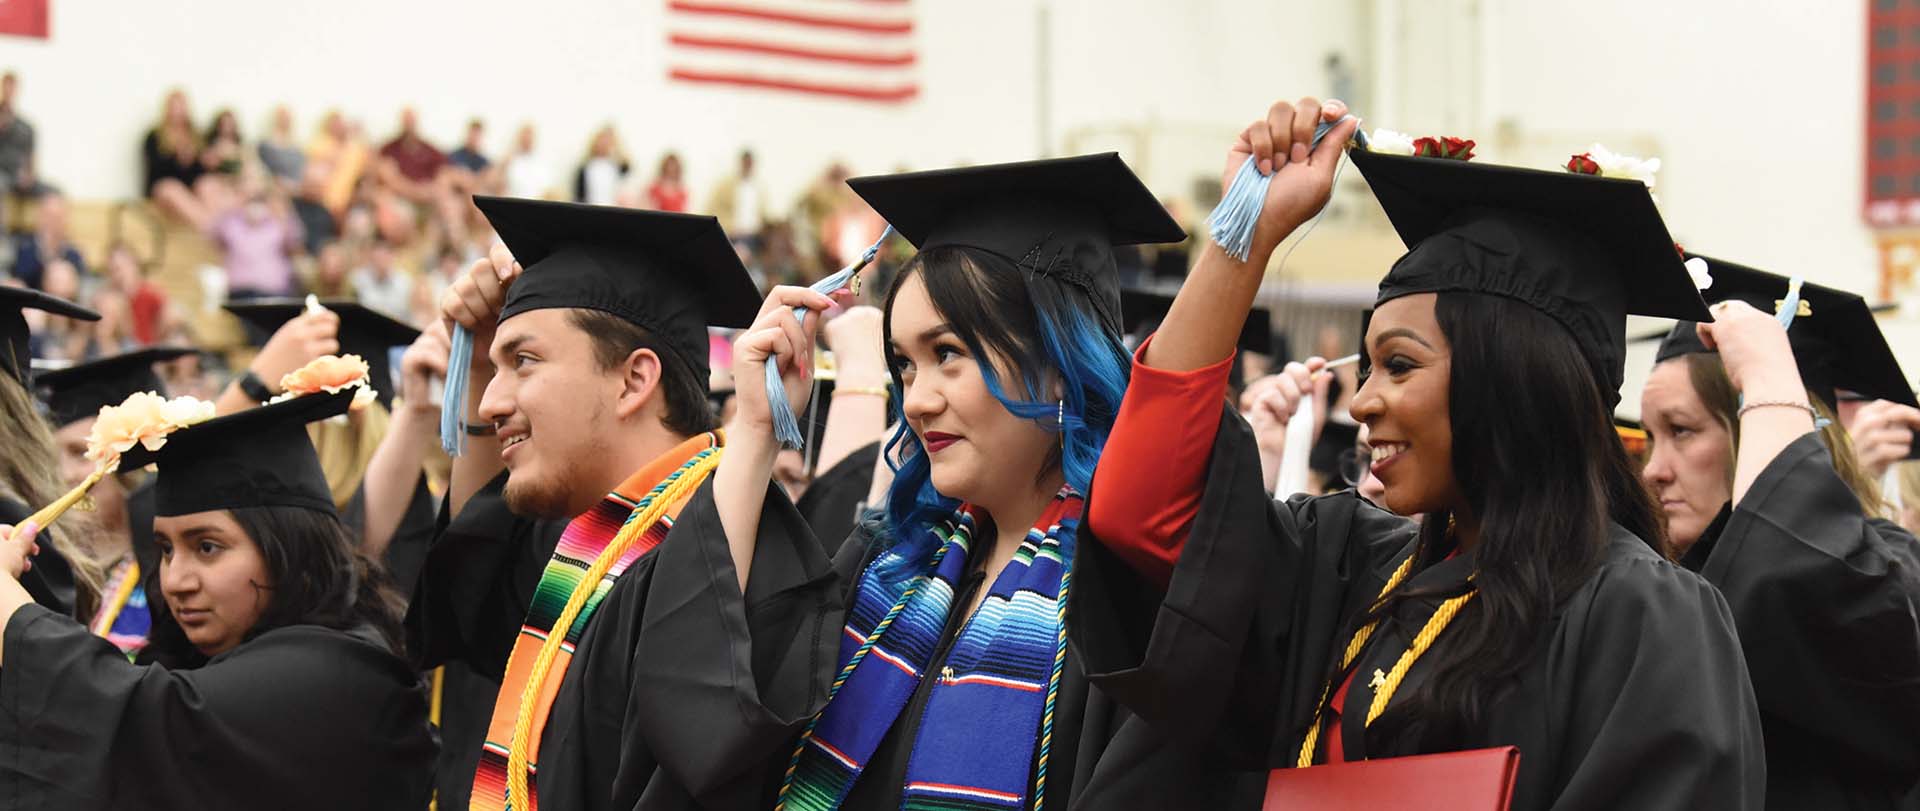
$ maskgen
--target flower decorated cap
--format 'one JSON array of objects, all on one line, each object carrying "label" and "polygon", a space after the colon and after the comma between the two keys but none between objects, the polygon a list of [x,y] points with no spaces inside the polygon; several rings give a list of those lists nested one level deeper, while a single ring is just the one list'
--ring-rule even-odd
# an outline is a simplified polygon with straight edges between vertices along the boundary
[{"label": "flower decorated cap", "polygon": [[509,288],[500,321],[534,309],[579,308],[603,311],[646,330],[685,361],[704,383],[708,374],[708,326],[745,327],[756,317],[762,298],[725,233],[713,217],[512,198],[476,196],[474,200],[524,271]]},{"label": "flower decorated cap", "polygon": [[[1800,305],[1787,331],[1792,353],[1807,389],[1832,406],[1839,388],[1867,397],[1917,406],[1915,395],[1865,299],[1857,294],[1803,281],[1800,292]],[[1738,299],[1766,313],[1776,313],[1787,297],[1790,278],[1711,257],[1697,256],[1706,262],[1713,282],[1704,293],[1715,302]],[[1695,321],[1684,320],[1677,323],[1657,348],[1656,364],[1686,354],[1710,352],[1698,337]]]},{"label": "flower decorated cap", "polygon": [[1123,334],[1122,307],[1114,246],[1179,242],[1187,236],[1156,198],[1115,152],[1073,157],[853,178],[847,184],[920,251],[954,244],[999,255],[1030,274],[1055,278],[1087,294],[1105,327],[1116,335]]},{"label": "flower decorated cap", "polygon": [[25,384],[32,356],[30,343],[31,335],[23,310],[32,309],[55,315],[95,322],[101,318],[97,312],[69,301],[29,288],[0,285],[0,372]]},{"label": "flower decorated cap", "polygon": [[1469,292],[1507,297],[1524,302],[1555,319],[1575,337],[1612,408],[1624,379],[1626,315],[1631,314],[1694,320],[1711,320],[1645,183],[1636,180],[1502,166],[1441,158],[1394,155],[1356,149],[1348,152],[1409,250],[1380,282],[1376,306],[1405,295],[1436,292]]},{"label": "flower decorated cap", "polygon": [[[1121,291],[1122,310],[1126,327],[1124,335],[1135,342],[1129,344],[1135,346],[1158,328],[1170,309],[1174,298],[1173,294],[1129,288]],[[1269,309],[1255,306],[1248,314],[1238,341],[1239,349],[1268,355],[1273,355],[1274,343]]]},{"label": "flower decorated cap", "polygon": [[208,511],[261,506],[296,506],[336,515],[328,483],[306,428],[308,423],[348,412],[357,387],[306,395],[212,419],[175,431],[157,451],[136,445],[121,455],[120,470],[132,470],[153,463],[160,469],[155,480],[155,516],[176,516]]},{"label": "flower decorated cap", "polygon": [[157,364],[195,353],[196,349],[177,347],[152,347],[59,369],[35,372],[34,383],[47,409],[50,422],[57,428],[97,415],[102,407],[117,405],[136,392],[150,391],[165,396],[166,388],[153,367]]},{"label": "flower decorated cap", "polygon": [[[371,380],[379,402],[389,407],[396,391],[390,350],[408,346],[419,336],[420,331],[398,320],[353,301],[343,300],[319,300],[319,305],[336,313],[340,319],[338,337],[340,353],[357,355],[367,361]],[[258,329],[262,340],[307,309],[304,300],[296,298],[273,298],[223,304],[223,308]],[[265,381],[274,385],[279,381]]]}]

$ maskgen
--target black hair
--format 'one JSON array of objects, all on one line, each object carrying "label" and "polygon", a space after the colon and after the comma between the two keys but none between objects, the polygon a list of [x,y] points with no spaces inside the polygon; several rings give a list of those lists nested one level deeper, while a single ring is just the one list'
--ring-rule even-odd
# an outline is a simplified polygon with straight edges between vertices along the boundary
[{"label": "black hair", "polygon": [[[1483,726],[1486,713],[1540,649],[1552,626],[1553,613],[1597,572],[1616,522],[1664,557],[1671,557],[1656,508],[1612,423],[1608,398],[1573,336],[1545,313],[1511,298],[1464,292],[1440,292],[1435,303],[1436,321],[1451,347],[1449,390],[1453,477],[1479,531],[1473,587],[1478,590],[1427,654],[1434,675],[1369,727],[1369,742],[1414,738],[1424,747],[1459,742]],[[1441,561],[1454,550],[1449,511],[1428,514],[1418,537],[1416,570]],[[1359,621],[1391,615],[1403,602],[1444,599],[1462,594],[1462,589],[1409,588],[1402,585]]]},{"label": "black hair", "polygon": [[[245,636],[247,641],[274,629],[294,625],[313,625],[348,631],[370,626],[395,655],[404,656],[404,639],[401,624],[405,604],[391,586],[383,567],[359,553],[357,541],[336,515],[297,505],[234,508],[228,513],[260,550],[273,585],[257,584],[266,596],[266,609]],[[149,642],[140,659],[173,667],[196,667],[208,659],[194,648],[164,605],[158,565],[143,578],[152,609]]]},{"label": "black hair", "polygon": [[665,426],[676,434],[691,437],[714,429],[718,423],[708,396],[707,380],[696,372],[692,364],[677,351],[668,347],[647,330],[612,314],[597,310],[578,308],[568,312],[571,323],[586,333],[592,341],[596,358],[602,371],[612,370],[624,363],[638,349],[651,349],[660,359],[662,370],[659,388],[665,399]]},{"label": "black hair", "polygon": [[[894,391],[895,430],[886,447],[889,460],[898,459],[886,511],[896,539],[928,545],[927,553],[938,538],[919,529],[946,517],[958,504],[934,489],[925,453],[904,417],[899,360],[894,354],[891,315],[897,295],[908,278],[921,277],[931,303],[975,359],[989,390],[1010,412],[1063,434],[1063,441],[1052,449],[1042,469],[1061,468],[1066,483],[1082,493],[1088,492],[1095,465],[1114,422],[1128,381],[1130,361],[1117,333],[1102,322],[1087,292],[1070,282],[1025,270],[997,254],[962,246],[940,246],[919,253],[895,276],[884,305],[883,333]],[[915,562],[925,558],[915,550],[904,555]],[[1059,384],[1061,396],[1050,394],[1050,384]]]}]

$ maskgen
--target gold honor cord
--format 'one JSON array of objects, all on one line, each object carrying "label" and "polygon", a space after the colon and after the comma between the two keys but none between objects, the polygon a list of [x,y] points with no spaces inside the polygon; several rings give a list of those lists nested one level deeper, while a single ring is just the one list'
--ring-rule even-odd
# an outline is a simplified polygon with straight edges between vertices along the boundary
[{"label": "gold honor cord", "polygon": [[612,567],[640,537],[663,517],[671,507],[696,489],[718,465],[722,455],[720,447],[691,463],[638,515],[629,520],[596,559],[572,591],[566,604],[542,644],[522,692],[509,752],[507,772],[509,807],[531,807],[528,782],[529,772],[528,751],[533,734],[533,720],[541,690],[571,626],[584,608],[588,599]]},{"label": "gold honor cord", "polygon": [[[1408,671],[1477,591],[1470,591],[1442,603],[1388,673],[1375,675],[1375,690],[1365,721],[1367,727],[1380,716]],[[1333,688],[1331,680],[1323,688],[1322,695],[1296,761],[1296,767],[1312,767],[1323,722],[1323,711]],[[1340,672],[1345,673],[1352,665],[1367,644],[1377,624],[1377,618],[1356,631],[1342,658]],[[1416,555],[1410,555],[1391,576],[1374,603],[1375,607],[1408,576]]]},{"label": "gold honor cord", "polygon": [[104,638],[108,636],[113,626],[129,601],[133,591],[139,584],[142,573],[137,561],[128,559],[126,570],[98,616],[91,631],[93,635]]}]

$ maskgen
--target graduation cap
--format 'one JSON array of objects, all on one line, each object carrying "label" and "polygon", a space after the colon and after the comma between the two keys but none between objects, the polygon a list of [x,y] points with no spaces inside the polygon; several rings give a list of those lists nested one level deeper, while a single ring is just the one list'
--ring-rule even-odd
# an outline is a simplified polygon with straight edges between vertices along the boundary
[{"label": "graduation cap", "polygon": [[[390,406],[395,394],[391,354],[392,348],[409,346],[419,336],[420,331],[385,314],[350,300],[322,300],[321,304],[339,316],[338,342],[341,354],[356,354],[367,362],[371,381],[382,406]],[[224,309],[257,328],[263,340],[306,310],[305,299],[273,298],[223,304]],[[267,381],[276,386],[279,381]]]},{"label": "graduation cap", "polygon": [[129,352],[61,369],[36,373],[34,382],[49,413],[49,419],[55,427],[61,427],[97,415],[101,407],[121,404],[130,394],[149,391],[165,396],[166,389],[153,365],[196,353],[196,349],[176,347],[153,347]]},{"label": "graduation cap", "polygon": [[1122,306],[1114,247],[1183,241],[1187,235],[1115,152],[1094,155],[854,178],[847,184],[920,251],[953,244],[996,254],[1032,274],[1054,277],[1087,293],[1108,330],[1123,334]]},{"label": "graduation cap", "polygon": [[[1871,399],[1883,399],[1911,406],[1920,405],[1864,297],[1843,290],[1802,282],[1800,308],[1787,331],[1792,353],[1807,389],[1830,405],[1836,404],[1836,391],[1844,389]],[[1787,294],[1790,278],[1704,255],[1695,257],[1706,261],[1714,283],[1704,292],[1715,301],[1740,300],[1766,313],[1776,313]],[[1656,350],[1656,364],[1684,354],[1709,352],[1698,336],[1695,321],[1681,321],[1674,326]]]},{"label": "graduation cap", "polygon": [[691,366],[703,384],[708,373],[708,326],[745,327],[757,316],[762,298],[725,233],[714,217],[514,198],[475,196],[474,201],[524,270],[508,291],[500,322],[532,309],[581,308],[602,311],[645,329]]},{"label": "graduation cap", "polygon": [[262,506],[296,506],[337,515],[327,480],[307,430],[307,423],[346,413],[358,388],[350,387],[337,393],[305,395],[219,417],[173,432],[157,452],[137,444],[121,456],[120,469],[129,471],[153,463],[160,469],[154,484],[156,516],[177,516],[207,511]]},{"label": "graduation cap", "polygon": [[30,344],[31,334],[22,310],[35,309],[55,315],[96,322],[101,317],[97,312],[61,298],[28,288],[0,285],[0,338],[5,341],[0,346],[0,370],[22,383],[26,382],[32,356]]},{"label": "graduation cap", "polygon": [[1406,295],[1436,292],[1467,292],[1501,296],[1524,302],[1555,319],[1571,333],[1591,365],[1611,408],[1617,403],[1624,376],[1626,315],[1631,314],[1694,320],[1711,320],[1646,186],[1641,181],[1557,171],[1544,171],[1431,157],[1399,156],[1351,149],[1350,154],[1409,250],[1381,281],[1376,305]]},{"label": "graduation cap", "polygon": [[[1141,339],[1157,329],[1170,309],[1174,298],[1173,294],[1129,288],[1121,290],[1121,307],[1125,326],[1124,335]],[[1274,348],[1270,311],[1264,307],[1254,307],[1248,314],[1238,341],[1239,349],[1271,356]]]}]

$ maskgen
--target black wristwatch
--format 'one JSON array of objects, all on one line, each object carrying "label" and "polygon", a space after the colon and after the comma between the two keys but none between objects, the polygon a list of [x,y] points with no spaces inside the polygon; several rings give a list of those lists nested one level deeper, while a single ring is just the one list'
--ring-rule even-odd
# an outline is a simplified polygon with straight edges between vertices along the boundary
[{"label": "black wristwatch", "polygon": [[264,402],[273,398],[275,394],[258,375],[249,369],[236,378],[235,382],[244,394],[256,402]]}]

